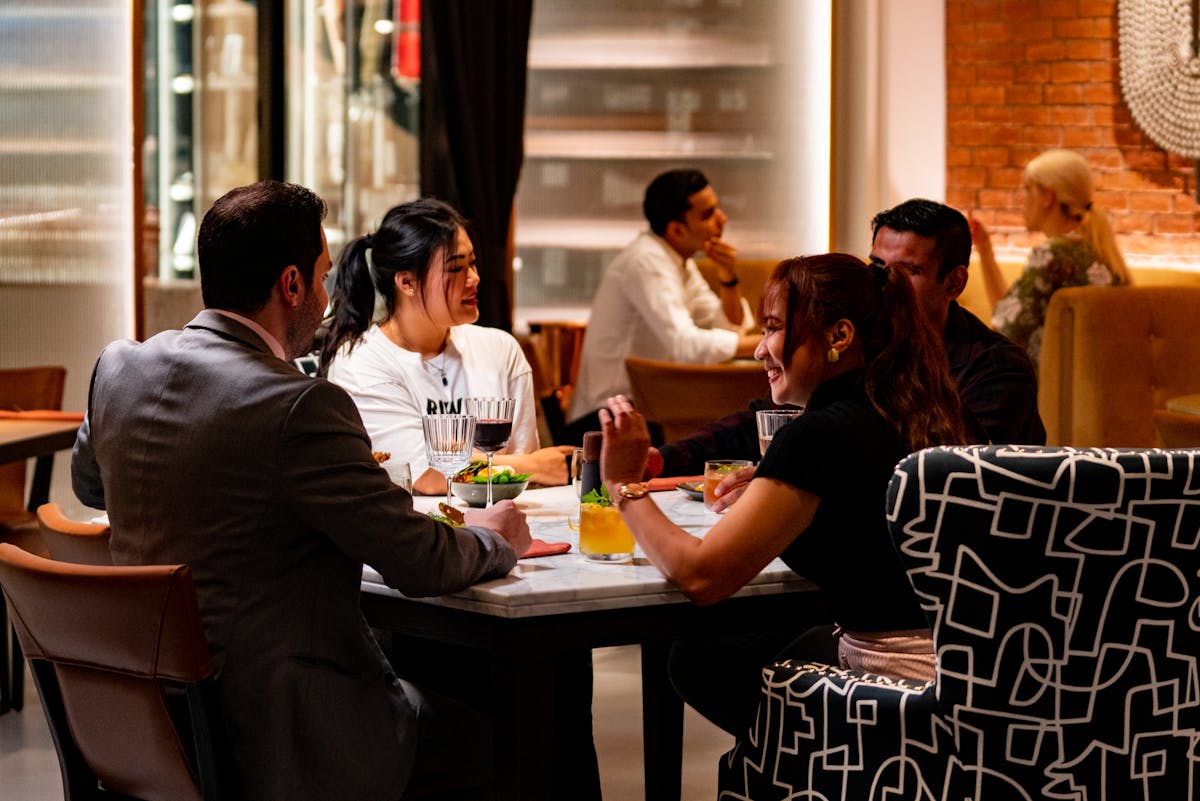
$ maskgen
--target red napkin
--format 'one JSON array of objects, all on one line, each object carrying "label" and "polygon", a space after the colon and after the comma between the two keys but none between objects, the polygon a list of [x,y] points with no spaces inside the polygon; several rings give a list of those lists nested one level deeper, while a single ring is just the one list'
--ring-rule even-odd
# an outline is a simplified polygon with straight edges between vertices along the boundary
[{"label": "red napkin", "polygon": [[651,492],[675,489],[679,483],[688,482],[703,482],[704,478],[702,474],[697,476],[681,476],[661,477],[650,479],[647,483]]},{"label": "red napkin", "polygon": [[559,554],[568,552],[571,547],[570,543],[548,543],[539,539],[533,538],[531,547],[521,558],[531,558]]},{"label": "red napkin", "polygon": [[36,410],[16,411],[0,410],[0,419],[51,421],[63,421],[82,422],[84,418],[84,413],[53,410]]}]

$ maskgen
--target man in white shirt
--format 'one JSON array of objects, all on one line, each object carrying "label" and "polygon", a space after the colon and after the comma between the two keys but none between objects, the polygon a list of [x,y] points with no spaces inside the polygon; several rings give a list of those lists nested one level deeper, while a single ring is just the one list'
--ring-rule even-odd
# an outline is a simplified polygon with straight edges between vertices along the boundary
[{"label": "man in white shirt", "polygon": [[[579,441],[585,431],[600,429],[596,412],[611,395],[630,393],[624,362],[628,355],[664,361],[701,364],[717,363],[737,357],[752,357],[760,336],[747,334],[755,320],[738,286],[735,249],[721,238],[727,219],[707,178],[698,170],[680,169],[659,174],[647,188],[642,207],[651,229],[640,234],[611,262],[595,295],[583,347],[579,375],[568,414],[570,438]],[[719,295],[713,292],[690,257],[700,250],[715,263],[721,288]]]}]

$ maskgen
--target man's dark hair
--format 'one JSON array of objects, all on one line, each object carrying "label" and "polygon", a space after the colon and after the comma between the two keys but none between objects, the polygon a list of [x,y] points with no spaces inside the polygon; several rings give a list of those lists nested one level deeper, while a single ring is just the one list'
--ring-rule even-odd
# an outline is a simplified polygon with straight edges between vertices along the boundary
[{"label": "man's dark hair", "polygon": [[962,213],[944,204],[926,199],[910,199],[890,209],[878,213],[871,222],[873,239],[881,227],[887,227],[899,232],[912,232],[920,236],[935,239],[935,253],[939,266],[937,278],[941,281],[954,267],[969,265],[972,242],[968,221]]},{"label": "man's dark hair", "polygon": [[710,185],[704,173],[694,169],[677,169],[665,172],[657,176],[646,188],[643,204],[643,212],[650,225],[652,231],[662,237],[670,221],[684,222],[686,213],[690,208],[690,196]]},{"label": "man's dark hair", "polygon": [[261,311],[269,298],[272,286],[288,265],[295,265],[305,280],[311,285],[315,263],[322,252],[321,224],[326,212],[325,202],[313,192],[299,185],[271,180],[265,180],[251,185],[233,189],[217,200],[204,216],[198,234],[198,256],[203,303],[208,308],[245,312]]}]

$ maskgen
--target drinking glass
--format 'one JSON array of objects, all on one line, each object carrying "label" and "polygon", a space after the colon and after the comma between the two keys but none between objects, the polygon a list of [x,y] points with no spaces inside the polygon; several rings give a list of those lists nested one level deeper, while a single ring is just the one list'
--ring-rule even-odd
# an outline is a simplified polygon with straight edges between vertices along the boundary
[{"label": "drinking glass", "polygon": [[381,463],[381,465],[388,474],[393,483],[402,487],[411,494],[412,490],[412,483],[411,472],[409,463],[390,460],[390,459]]},{"label": "drinking glass", "polygon": [[607,505],[595,503],[582,503],[570,512],[568,518],[568,528],[579,533],[579,547],[585,561],[601,564],[627,564],[632,562],[635,544],[632,533],[624,522],[618,509]]},{"label": "drinking glass", "polygon": [[422,417],[426,452],[430,466],[446,477],[446,504],[451,506],[451,481],[454,474],[469,465],[472,450],[476,421],[475,417],[468,415],[439,414]]},{"label": "drinking glass", "polygon": [[466,398],[464,409],[467,414],[475,417],[474,446],[487,454],[487,493],[486,506],[490,507],[493,503],[492,470],[494,453],[504,447],[510,439],[515,401],[510,398],[486,397],[484,398]]},{"label": "drinking glass", "polygon": [[803,409],[799,410],[759,410],[756,414],[758,436],[761,455],[765,454],[777,430],[795,418],[803,414]]},{"label": "drinking glass", "polygon": [[703,501],[705,508],[711,510],[716,500],[714,493],[716,487],[726,475],[742,467],[749,467],[753,464],[749,460],[731,459],[705,461]]},{"label": "drinking glass", "polygon": [[582,496],[582,473],[584,457],[584,452],[582,447],[575,447],[572,455],[571,472],[572,482],[578,498]]}]

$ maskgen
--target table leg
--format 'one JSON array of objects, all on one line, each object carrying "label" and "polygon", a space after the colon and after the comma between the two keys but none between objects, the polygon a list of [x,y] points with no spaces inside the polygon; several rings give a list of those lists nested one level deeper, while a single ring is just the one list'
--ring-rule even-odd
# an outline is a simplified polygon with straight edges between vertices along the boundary
[{"label": "table leg", "polygon": [[0,714],[10,711],[20,711],[23,707],[24,683],[24,657],[15,633],[9,621],[6,599],[0,596]]},{"label": "table leg", "polygon": [[[10,710],[19,711],[23,708],[24,684],[24,657],[15,633],[9,622],[4,601],[0,599],[0,641],[0,714]],[[53,465],[53,453],[36,458],[29,493],[27,510],[35,514],[38,507],[48,501]]]},{"label": "table leg", "polygon": [[37,508],[48,501],[54,458],[53,453],[36,457],[30,486],[29,499],[27,508],[29,512],[36,513]]},{"label": "table leg", "polygon": [[683,722],[683,703],[669,681],[667,666],[671,641],[652,641],[641,643],[643,722],[643,746],[646,801],[679,801],[681,793]]},{"label": "table leg", "polygon": [[553,693],[554,671],[550,659],[543,659],[527,662],[511,662],[496,656],[491,663],[493,734],[494,773],[496,778],[496,798],[500,801],[549,801],[551,794],[551,743],[553,727]]}]

